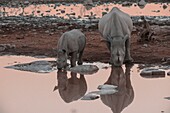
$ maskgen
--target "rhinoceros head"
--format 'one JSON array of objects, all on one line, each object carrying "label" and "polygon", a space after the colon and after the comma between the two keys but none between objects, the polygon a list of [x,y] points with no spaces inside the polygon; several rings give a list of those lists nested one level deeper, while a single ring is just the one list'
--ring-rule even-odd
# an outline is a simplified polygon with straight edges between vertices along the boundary
[{"label": "rhinoceros head", "polygon": [[110,42],[111,46],[110,44],[111,59],[109,60],[111,60],[111,64],[113,64],[115,66],[122,66],[124,61],[125,55],[125,42],[127,38],[126,39],[126,35],[125,37],[113,37],[111,41]]},{"label": "rhinoceros head", "polygon": [[57,63],[57,67],[60,71],[63,67],[64,69],[67,65],[67,54],[65,50],[58,50],[58,56]]}]

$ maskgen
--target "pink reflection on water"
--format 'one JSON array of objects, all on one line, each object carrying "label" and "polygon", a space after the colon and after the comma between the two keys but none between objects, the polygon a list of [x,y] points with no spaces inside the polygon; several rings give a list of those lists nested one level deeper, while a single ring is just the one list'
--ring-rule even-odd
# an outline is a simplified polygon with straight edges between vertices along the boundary
[{"label": "pink reflection on water", "polygon": [[[75,111],[78,113],[112,113],[111,109],[103,104],[100,99],[92,101],[85,101],[79,100],[68,104],[63,101],[57,91],[53,92],[53,89],[56,84],[56,76],[57,76],[56,72],[52,72],[47,74],[40,74],[9,69],[3,67],[11,65],[18,63],[23,63],[35,61],[40,60],[55,60],[53,59],[38,59],[30,57],[20,56],[1,56],[0,59],[1,64],[0,67],[0,113],[72,113],[70,112]],[[169,103],[170,101],[162,98],[170,96],[170,90],[168,90],[170,85],[170,81],[169,76],[163,77],[165,78],[148,79],[141,77],[137,68],[136,64],[131,70],[130,78],[132,86],[134,90],[134,94],[135,94],[133,102],[120,113],[161,113],[162,110],[165,113],[170,113]],[[87,92],[97,90],[97,86],[105,83],[108,79],[111,72],[110,68],[106,69],[100,69],[97,73],[93,75],[89,75],[85,76],[87,83],[87,88],[88,86]],[[68,77],[70,74],[68,71]]]},{"label": "pink reflection on water", "polygon": [[[119,8],[123,11],[131,15],[132,16],[137,16],[141,15],[150,16],[170,16],[170,5],[168,4],[165,4],[166,6],[167,5],[167,8],[165,10],[163,7],[164,4],[158,4],[152,3],[148,3],[150,4],[146,4],[146,6],[142,9],[135,4],[129,7],[122,7],[122,5],[120,4],[105,4],[93,7],[92,8],[88,10],[81,4],[75,4],[77,5],[72,4],[69,6],[64,5],[56,6],[53,4],[47,5],[43,4],[39,5],[31,5],[27,7],[24,8],[24,15],[28,15],[41,16],[57,16],[66,18],[70,18],[67,16],[72,13],[71,17],[80,17],[85,18],[87,14],[88,15],[94,15],[97,17],[102,17],[102,12],[107,12],[105,9],[107,8],[109,12],[113,7],[117,7]],[[11,8],[5,7],[5,12],[8,12],[8,16],[17,16],[22,13],[23,9],[21,8]],[[1,6],[0,11],[3,12],[3,8]],[[74,15],[73,13],[75,13],[75,15]]]}]

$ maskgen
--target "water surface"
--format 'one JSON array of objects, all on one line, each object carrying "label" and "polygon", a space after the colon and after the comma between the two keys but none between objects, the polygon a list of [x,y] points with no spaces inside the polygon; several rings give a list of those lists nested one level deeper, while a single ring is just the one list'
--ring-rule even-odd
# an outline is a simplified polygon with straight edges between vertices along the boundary
[{"label": "water surface", "polygon": [[[56,71],[50,72],[52,73],[41,74],[30,72],[21,71],[10,69],[3,68],[6,66],[12,65],[20,63],[26,63],[39,60],[54,60],[53,58],[41,59],[34,58],[30,57],[20,56],[1,56],[0,59],[0,113],[92,113],[90,112],[99,113],[112,113],[112,111],[118,111],[116,113],[119,111],[122,113],[161,113],[162,110],[165,113],[170,113],[170,101],[163,98],[170,96],[170,92],[169,88],[170,84],[170,76],[166,76],[161,78],[144,78],[139,75],[140,70],[136,67],[139,65],[134,65],[131,69],[123,67],[118,69],[109,67],[108,69],[101,69],[96,73],[92,75],[78,75],[76,79],[73,73],[72,77],[68,71],[67,75],[60,73],[60,76]],[[97,90],[98,85],[101,85],[105,83],[109,84],[113,83],[119,85],[120,89],[118,94],[106,95],[102,96],[98,99],[89,101],[83,100],[80,99],[82,95],[91,91]],[[53,91],[54,87],[58,85],[59,86],[57,90]],[[63,86],[67,84],[67,89]],[[84,76],[80,79],[79,78],[80,76]],[[110,109],[112,105],[112,110]]]}]

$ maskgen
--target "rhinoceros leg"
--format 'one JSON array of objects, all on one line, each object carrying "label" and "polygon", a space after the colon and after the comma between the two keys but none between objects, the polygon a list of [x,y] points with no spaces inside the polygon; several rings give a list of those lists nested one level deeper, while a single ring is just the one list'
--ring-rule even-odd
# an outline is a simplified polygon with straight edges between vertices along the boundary
[{"label": "rhinoceros leg", "polygon": [[82,58],[83,52],[85,50],[82,50],[79,54],[78,63],[76,64],[81,65],[83,64]]},{"label": "rhinoceros leg", "polygon": [[71,55],[71,60],[70,58],[71,66],[71,67],[75,67],[76,65],[77,56],[77,52],[73,52],[69,55]]},{"label": "rhinoceros leg", "polygon": [[106,42],[107,47],[109,50],[110,52],[110,49],[111,45],[109,41]]},{"label": "rhinoceros leg", "polygon": [[[107,48],[109,49],[111,55],[111,44],[108,40],[106,43]],[[110,56],[109,63],[110,64],[112,64],[111,59],[111,58]]]},{"label": "rhinoceros leg", "polygon": [[130,38],[128,38],[125,43],[125,56],[124,63],[126,63],[133,62],[133,60],[130,54]]}]

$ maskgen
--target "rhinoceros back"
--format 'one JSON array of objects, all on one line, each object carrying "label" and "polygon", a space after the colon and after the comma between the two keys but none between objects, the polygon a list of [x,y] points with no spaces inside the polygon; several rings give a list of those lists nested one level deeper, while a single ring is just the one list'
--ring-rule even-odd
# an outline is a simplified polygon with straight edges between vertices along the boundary
[{"label": "rhinoceros back", "polygon": [[66,50],[67,54],[69,54],[69,53],[77,51],[78,52],[82,51],[84,48],[86,43],[86,39],[84,34],[79,30],[77,29],[73,29],[73,30],[63,33],[63,34],[60,38],[58,42],[58,46],[57,49],[62,49]]},{"label": "rhinoceros back", "polygon": [[114,7],[110,12],[102,17],[99,22],[99,31],[103,36],[103,38],[107,40],[108,36],[114,37],[115,36],[122,36],[122,37],[128,34],[129,35],[130,35],[133,28],[133,24],[131,19],[129,15],[125,13],[118,9],[119,8]]}]

